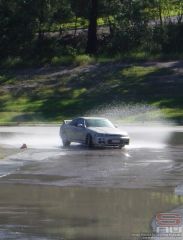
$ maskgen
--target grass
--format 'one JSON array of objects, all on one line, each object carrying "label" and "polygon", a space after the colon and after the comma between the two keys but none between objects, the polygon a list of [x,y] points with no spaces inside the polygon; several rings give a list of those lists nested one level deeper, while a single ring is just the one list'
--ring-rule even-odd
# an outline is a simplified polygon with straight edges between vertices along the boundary
[{"label": "grass", "polygon": [[96,59],[93,57],[86,54],[81,54],[83,55],[66,56],[59,56],[61,57],[56,56],[52,58],[51,63],[52,66],[59,66],[57,65],[67,66],[71,65],[78,66],[82,66],[94,63],[96,62]]},{"label": "grass", "polygon": [[[68,54],[70,55],[54,56],[52,58],[36,60],[34,61],[27,59],[26,60],[20,57],[9,57],[6,59],[1,63],[0,64],[0,70],[4,69],[9,70],[14,69],[18,69],[30,67],[41,67],[46,65],[57,66],[79,66],[91,64],[98,62],[100,62],[100,60],[101,58],[94,57],[86,54]],[[1,84],[4,80],[7,81],[6,76],[5,79],[2,73],[0,76],[0,82]],[[105,56],[106,61],[110,61],[110,59],[106,57]]]},{"label": "grass", "polygon": [[[70,19],[68,22],[67,22],[60,24],[53,23],[50,28],[50,26],[45,25],[42,30],[49,32],[56,32],[61,30],[72,30],[76,28],[76,29],[83,28],[88,28],[88,19],[83,18],[79,17],[78,16],[77,21],[77,23],[75,18]],[[101,17],[97,19],[97,25],[100,26],[105,26],[105,25],[107,21],[107,17]],[[111,16],[110,15],[110,20],[113,21],[113,17]]]},{"label": "grass", "polygon": [[83,115],[87,112],[91,112],[101,106],[112,106],[111,110],[117,105],[122,109],[124,105],[130,104],[128,107],[129,114],[124,116],[128,122],[142,120],[142,114],[131,109],[137,104],[155,107],[148,110],[148,117],[155,121],[159,118],[162,113],[165,118],[179,123],[183,123],[183,110],[182,75],[181,71],[176,70],[183,67],[179,64],[176,66],[170,65],[164,66],[156,64],[156,62],[128,61],[126,63],[121,60],[105,61],[95,59],[87,55],[80,55],[75,58],[71,65],[63,67],[60,66],[59,59],[55,59],[53,63],[54,67],[49,67],[44,70],[38,69],[16,70],[3,70],[0,76],[0,124],[38,123],[39,122],[59,122],[65,118],[69,118],[79,115]]}]

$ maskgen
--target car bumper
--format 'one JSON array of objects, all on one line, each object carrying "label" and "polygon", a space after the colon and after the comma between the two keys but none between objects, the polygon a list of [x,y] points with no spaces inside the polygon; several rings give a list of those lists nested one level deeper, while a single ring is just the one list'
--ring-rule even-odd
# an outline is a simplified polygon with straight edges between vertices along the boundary
[{"label": "car bumper", "polygon": [[106,147],[104,146],[109,147],[122,146],[129,145],[130,139],[127,137],[120,137],[122,138],[117,138],[113,139],[109,138],[105,139],[101,139],[99,138],[95,139],[94,145],[96,146],[103,147],[101,146]]}]

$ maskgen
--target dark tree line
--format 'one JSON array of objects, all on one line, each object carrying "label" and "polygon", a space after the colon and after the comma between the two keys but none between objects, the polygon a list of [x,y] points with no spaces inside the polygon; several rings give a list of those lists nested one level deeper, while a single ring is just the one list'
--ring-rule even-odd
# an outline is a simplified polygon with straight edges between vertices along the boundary
[{"label": "dark tree line", "polygon": [[[127,52],[136,49],[143,49],[149,51],[183,51],[183,27],[182,23],[183,19],[183,0],[86,0],[4,0],[0,0],[0,50],[2,58],[12,55],[19,56],[27,56],[32,57],[35,53],[52,56],[56,53],[61,55],[74,52],[79,53],[79,52],[93,54],[105,52],[111,53],[120,52]],[[61,33],[56,38],[52,37],[54,31]],[[65,33],[69,25],[73,26],[68,34]],[[105,34],[99,29],[102,29],[100,20],[102,23]],[[80,31],[83,26],[84,30]]]}]

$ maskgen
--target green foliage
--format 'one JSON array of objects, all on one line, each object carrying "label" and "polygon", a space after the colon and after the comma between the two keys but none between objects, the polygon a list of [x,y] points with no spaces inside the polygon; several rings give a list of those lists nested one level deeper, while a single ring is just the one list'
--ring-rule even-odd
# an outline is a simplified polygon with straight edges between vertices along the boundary
[{"label": "green foliage", "polygon": [[116,4],[115,8],[114,5],[112,11],[114,13],[113,17],[113,21],[110,20],[111,26],[111,48],[113,51],[124,52],[130,51],[139,46],[142,40],[144,41],[144,36],[146,35],[147,29],[148,18],[147,14],[145,10],[146,8],[146,3],[145,5],[143,1],[118,1],[116,0]]},{"label": "green foliage", "polygon": [[3,0],[1,1],[0,2],[0,37],[1,35],[0,42],[0,46],[1,56],[14,55],[18,53],[22,53],[22,52],[27,50],[28,46],[29,47],[34,36],[34,27],[35,25],[34,18],[31,11],[31,1],[12,1],[14,0],[7,1]]},{"label": "green foliage", "polygon": [[[66,54],[65,49],[74,49],[75,53],[70,55],[84,54],[88,42],[93,43],[94,41],[88,37],[87,29],[90,25],[90,19],[91,1],[81,0],[21,0],[13,1],[0,0],[0,41],[1,61],[19,58],[23,61],[30,60],[43,63],[55,61],[54,56],[61,57]],[[98,45],[98,53],[118,53],[122,54],[131,52],[139,49],[143,51],[160,53],[165,52],[182,51],[182,40],[183,0],[100,0],[95,10],[97,14],[97,25],[105,27],[98,31],[98,42],[94,43]],[[80,29],[85,27],[85,31]]]}]

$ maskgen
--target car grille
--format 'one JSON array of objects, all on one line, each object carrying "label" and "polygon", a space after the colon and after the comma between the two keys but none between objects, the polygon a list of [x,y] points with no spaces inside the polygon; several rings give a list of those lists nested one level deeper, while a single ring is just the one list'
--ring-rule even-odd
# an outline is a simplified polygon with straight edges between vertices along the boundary
[{"label": "car grille", "polygon": [[113,140],[108,140],[108,142],[106,143],[111,144],[117,144],[121,143],[120,139],[119,142],[114,143]]},{"label": "car grille", "polygon": [[116,134],[110,135],[112,134],[106,134],[105,136],[108,138],[118,138],[122,137],[122,135]]},{"label": "car grille", "polygon": [[126,136],[119,134],[105,134],[105,137],[102,138],[98,138],[97,140],[98,144],[104,144],[110,146],[117,146],[127,144],[129,144],[129,138]]}]

